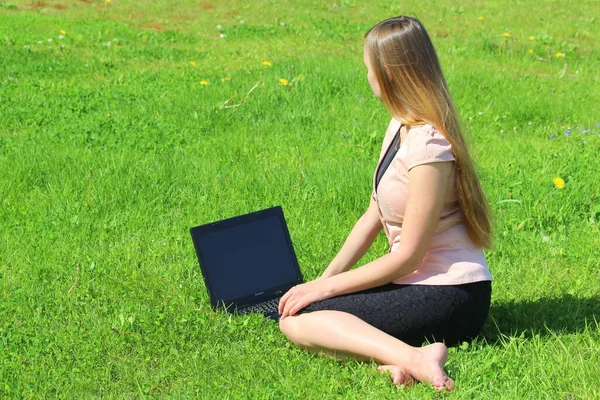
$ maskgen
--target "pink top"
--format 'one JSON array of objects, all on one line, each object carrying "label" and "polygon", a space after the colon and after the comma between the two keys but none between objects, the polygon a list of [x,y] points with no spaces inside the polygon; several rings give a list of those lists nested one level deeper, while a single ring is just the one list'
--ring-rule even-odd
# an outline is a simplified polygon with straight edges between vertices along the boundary
[{"label": "pink top", "polygon": [[[434,236],[424,258],[416,271],[392,281],[399,284],[450,285],[492,280],[482,249],[475,246],[467,234],[464,218],[455,191],[455,176],[454,171],[450,177],[444,205]],[[398,249],[402,231],[402,224],[406,205],[409,176],[408,171],[415,166],[427,163],[450,161],[455,159],[450,145],[443,135],[430,125],[412,126],[405,138],[400,144],[400,148],[381,179],[376,191],[373,191],[373,198],[378,202],[380,219],[385,230],[391,251]],[[400,125],[399,121],[393,119],[385,136],[379,160],[380,164]]]}]

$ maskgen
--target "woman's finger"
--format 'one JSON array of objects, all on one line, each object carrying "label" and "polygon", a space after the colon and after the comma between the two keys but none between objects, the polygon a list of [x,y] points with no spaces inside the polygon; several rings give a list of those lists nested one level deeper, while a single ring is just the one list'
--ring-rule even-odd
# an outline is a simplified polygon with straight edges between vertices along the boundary
[{"label": "woman's finger", "polygon": [[297,296],[291,296],[286,302],[282,315],[282,317],[286,317],[292,315],[291,310],[294,308],[298,301]]},{"label": "woman's finger", "polygon": [[306,306],[307,305],[302,303],[304,302],[298,302],[290,308],[289,315],[292,316],[294,315],[300,310]]},{"label": "woman's finger", "polygon": [[281,298],[279,302],[278,311],[280,315],[283,314],[283,310],[287,301],[291,294],[292,289],[288,290]]},{"label": "woman's finger", "polygon": [[285,311],[287,306],[289,302],[289,296],[286,298],[282,298],[280,302],[279,311],[280,316],[281,314],[281,318],[284,318],[285,316]]},{"label": "woman's finger", "polygon": [[289,311],[294,302],[294,298],[292,297],[286,301],[286,303],[283,308],[282,317],[284,318],[288,316],[289,315]]}]

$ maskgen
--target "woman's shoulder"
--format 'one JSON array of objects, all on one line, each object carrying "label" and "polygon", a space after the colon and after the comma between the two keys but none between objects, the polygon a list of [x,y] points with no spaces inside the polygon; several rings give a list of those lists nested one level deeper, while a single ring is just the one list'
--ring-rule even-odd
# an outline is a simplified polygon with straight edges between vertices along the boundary
[{"label": "woman's shoulder", "polygon": [[433,126],[429,124],[419,125],[411,126],[407,133],[405,141],[407,146],[410,148],[424,148],[432,145],[452,147],[443,134]]},{"label": "woman's shoulder", "polygon": [[431,162],[448,161],[454,160],[454,157],[451,145],[447,140],[444,135],[431,125],[427,124],[411,127],[408,133],[405,145],[407,146],[407,152],[409,155],[409,169],[417,165]]},{"label": "woman's shoulder", "polygon": [[444,138],[443,134],[438,131],[435,127],[429,124],[424,124],[420,125],[414,125],[410,127],[407,137],[411,136],[415,138],[425,139],[435,137],[440,137]]}]

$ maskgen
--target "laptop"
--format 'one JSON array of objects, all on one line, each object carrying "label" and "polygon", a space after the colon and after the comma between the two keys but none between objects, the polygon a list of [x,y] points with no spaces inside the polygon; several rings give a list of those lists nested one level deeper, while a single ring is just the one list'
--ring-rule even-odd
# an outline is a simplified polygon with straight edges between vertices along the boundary
[{"label": "laptop", "polygon": [[203,225],[190,228],[192,238],[205,284],[214,310],[224,308],[231,313],[245,313],[258,312],[274,320],[279,320],[278,307],[279,300],[291,287],[304,282],[302,277],[281,206],[271,208]]}]

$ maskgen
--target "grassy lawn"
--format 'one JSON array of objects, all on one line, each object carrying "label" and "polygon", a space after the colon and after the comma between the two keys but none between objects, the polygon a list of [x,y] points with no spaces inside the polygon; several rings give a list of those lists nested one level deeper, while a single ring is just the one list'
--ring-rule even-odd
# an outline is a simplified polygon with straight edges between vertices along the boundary
[{"label": "grassy lawn", "polygon": [[[373,174],[389,115],[370,91],[362,61],[363,34],[382,18],[410,13],[422,20],[434,41],[451,90],[470,137],[472,150],[496,221],[494,249],[486,253],[495,281],[490,319],[478,341],[451,349],[447,371],[458,383],[448,398],[592,399],[600,397],[600,110],[600,25],[597,2],[521,1],[465,2],[266,0],[256,1],[0,0],[0,398],[134,398],[157,397],[222,399],[347,399],[438,398],[433,389],[422,384],[400,392],[370,364],[317,358],[291,345],[273,322],[254,315],[233,318],[211,310],[188,230],[195,225],[282,204],[304,276],[315,279],[338,251],[350,229],[368,205]],[[383,235],[360,263],[376,259],[387,250]],[[558,176],[566,182],[561,190],[552,181]]]}]

